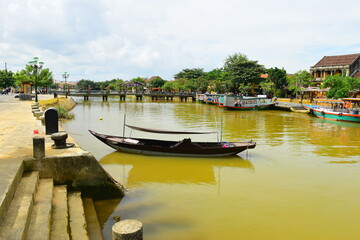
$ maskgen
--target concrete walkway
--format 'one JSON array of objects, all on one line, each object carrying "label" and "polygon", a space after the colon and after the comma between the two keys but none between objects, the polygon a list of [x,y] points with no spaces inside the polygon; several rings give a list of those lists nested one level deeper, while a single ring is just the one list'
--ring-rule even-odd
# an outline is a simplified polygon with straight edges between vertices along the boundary
[{"label": "concrete walkway", "polygon": [[[33,158],[33,142],[32,138],[36,136],[33,132],[34,130],[38,130],[40,134],[44,134],[44,128],[41,124],[41,121],[36,119],[33,115],[31,109],[31,105],[35,101],[21,101],[13,95],[0,95],[0,218],[3,213],[3,207],[7,205],[7,195],[11,194],[12,185],[20,179],[23,169],[23,160]],[[52,98],[52,95],[39,95],[39,100]],[[51,145],[46,146],[46,151],[50,154]],[[51,141],[51,139],[46,139],[46,142]]]}]

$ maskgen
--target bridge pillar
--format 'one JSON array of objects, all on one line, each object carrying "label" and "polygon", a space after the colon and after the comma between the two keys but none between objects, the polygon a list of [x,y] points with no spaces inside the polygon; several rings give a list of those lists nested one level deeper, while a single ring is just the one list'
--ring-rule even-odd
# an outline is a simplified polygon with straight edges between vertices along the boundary
[{"label": "bridge pillar", "polygon": [[84,95],[84,101],[89,100],[89,95]]},{"label": "bridge pillar", "polygon": [[103,101],[107,101],[108,99],[108,95],[102,95],[102,97]]},{"label": "bridge pillar", "polygon": [[120,100],[125,100],[126,98],[126,94],[119,94]]}]

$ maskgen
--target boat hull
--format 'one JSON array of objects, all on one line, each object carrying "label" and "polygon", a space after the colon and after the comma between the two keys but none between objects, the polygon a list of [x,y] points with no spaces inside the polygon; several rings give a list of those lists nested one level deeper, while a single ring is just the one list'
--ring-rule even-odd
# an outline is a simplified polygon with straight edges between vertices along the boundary
[{"label": "boat hull", "polygon": [[275,104],[274,103],[270,104],[263,105],[247,106],[240,107],[232,106],[220,106],[223,107],[229,110],[243,111],[252,110],[266,110],[271,109],[273,108]]},{"label": "boat hull", "polygon": [[224,147],[220,146],[200,148],[195,146],[200,144],[205,145],[209,145],[213,146],[218,145],[218,143],[210,142],[196,142],[190,143],[196,147],[190,146],[181,146],[177,147],[176,145],[182,142],[172,141],[168,141],[148,139],[135,138],[131,138],[131,140],[139,143],[125,143],[126,138],[101,134],[99,134],[93,131],[89,130],[91,134],[107,145],[121,152],[145,155],[160,156],[171,156],[194,157],[221,157],[235,155],[241,152],[246,150],[255,148],[256,143],[252,142],[240,142],[230,143],[235,146],[229,147]]},{"label": "boat hull", "polygon": [[338,112],[333,112],[320,109],[317,109],[312,106],[308,105],[304,106],[309,109],[316,117],[329,120],[338,121],[355,122],[359,122],[360,124],[360,115],[358,114],[354,114]]}]

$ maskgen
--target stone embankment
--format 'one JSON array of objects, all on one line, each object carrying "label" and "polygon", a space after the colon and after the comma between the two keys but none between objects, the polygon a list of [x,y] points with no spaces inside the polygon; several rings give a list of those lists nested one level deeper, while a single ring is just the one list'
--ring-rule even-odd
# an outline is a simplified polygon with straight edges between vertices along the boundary
[{"label": "stone embankment", "polygon": [[[74,140],[70,137],[67,141],[75,144],[74,148],[56,149],[51,148],[53,142],[49,136],[44,134],[44,125],[31,114],[31,101],[20,101],[12,96],[0,96],[0,125],[2,130],[0,134],[0,189],[0,239],[102,239],[102,233],[92,199],[119,197],[124,195],[124,188],[106,173],[91,154],[78,147]],[[45,142],[45,157],[38,159],[33,158],[33,140],[35,136],[43,137]],[[40,95],[39,99],[45,96]]]}]

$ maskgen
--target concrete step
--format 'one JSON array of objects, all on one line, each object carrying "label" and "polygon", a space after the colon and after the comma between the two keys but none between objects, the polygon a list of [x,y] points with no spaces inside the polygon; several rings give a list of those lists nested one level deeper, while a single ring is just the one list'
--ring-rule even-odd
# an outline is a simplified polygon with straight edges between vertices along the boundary
[{"label": "concrete step", "polygon": [[67,189],[66,185],[63,185],[59,186],[55,186],[53,192],[53,202],[52,217],[51,236],[51,240],[70,240],[69,229],[69,223],[68,206],[67,193]]},{"label": "concrete step", "polygon": [[51,222],[52,203],[53,195],[53,181],[52,177],[47,179],[40,179],[37,191],[35,196],[35,200],[32,212],[29,226],[26,237],[27,237],[27,240],[50,240]]},{"label": "concrete step", "polygon": [[89,240],[89,238],[87,230],[87,226],[86,222],[84,209],[82,200],[80,192],[73,192],[68,194],[69,217],[70,233],[71,239],[82,240]]},{"label": "concrete step", "polygon": [[22,159],[15,159],[7,158],[3,159],[0,155],[0,183],[1,181],[0,188],[0,227],[7,211],[14,196],[15,192],[23,174],[24,168]]},{"label": "concrete step", "polygon": [[29,223],[37,185],[38,184],[39,176],[38,172],[25,172],[23,175],[17,188],[13,199],[5,215],[4,219],[0,228],[0,239],[5,239],[9,240],[16,239],[24,239],[26,234]]},{"label": "concrete step", "polygon": [[83,198],[83,204],[85,213],[86,221],[88,229],[88,233],[91,240],[103,240],[103,237],[97,214],[95,208],[92,198]]}]

